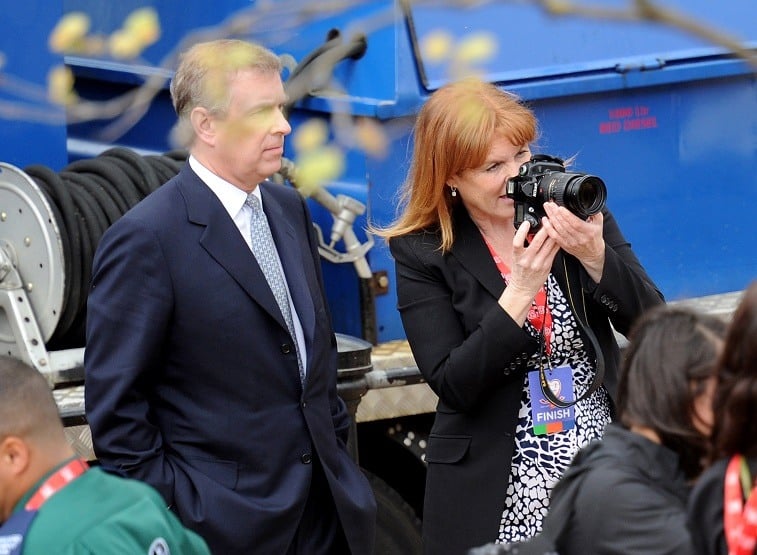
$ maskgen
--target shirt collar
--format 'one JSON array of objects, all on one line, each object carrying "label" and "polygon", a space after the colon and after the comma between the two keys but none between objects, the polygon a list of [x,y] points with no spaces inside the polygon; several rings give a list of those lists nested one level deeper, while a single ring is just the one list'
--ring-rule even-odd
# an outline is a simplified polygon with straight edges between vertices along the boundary
[{"label": "shirt collar", "polygon": [[[188,161],[191,168],[218,198],[228,213],[233,218],[241,211],[245,204],[248,194],[242,190],[217,175],[207,168],[192,155],[190,155]],[[257,197],[262,207],[262,200],[259,185],[251,193]]]}]

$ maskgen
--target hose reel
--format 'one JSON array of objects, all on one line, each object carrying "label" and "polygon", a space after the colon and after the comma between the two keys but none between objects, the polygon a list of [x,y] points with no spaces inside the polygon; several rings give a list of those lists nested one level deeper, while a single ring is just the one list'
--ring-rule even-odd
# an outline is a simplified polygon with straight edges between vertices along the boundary
[{"label": "hose reel", "polygon": [[117,219],[151,192],[176,175],[187,156],[186,151],[174,151],[161,155],[142,156],[131,150],[117,147],[108,150],[94,158],[72,162],[59,173],[38,164],[22,169],[0,162],[0,353],[21,359],[45,374],[53,385],[82,379],[86,301],[95,249],[104,231]]},{"label": "hose reel", "polygon": [[36,367],[46,368],[50,365],[44,345],[51,337],[58,323],[64,302],[64,284],[65,280],[63,246],[60,229],[50,203],[37,184],[26,174],[12,165],[0,163],[0,309],[0,352],[24,360]]}]

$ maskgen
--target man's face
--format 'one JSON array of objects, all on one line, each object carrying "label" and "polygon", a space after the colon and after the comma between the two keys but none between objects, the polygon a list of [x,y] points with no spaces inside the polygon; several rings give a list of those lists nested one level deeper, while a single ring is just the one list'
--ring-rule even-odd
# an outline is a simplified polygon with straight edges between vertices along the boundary
[{"label": "man's face", "polygon": [[226,115],[214,117],[217,132],[214,153],[214,165],[221,176],[235,185],[248,191],[280,169],[283,152],[284,137],[291,132],[291,128],[281,111],[287,99],[280,76],[275,73],[245,70],[239,72],[230,83],[230,103]]}]

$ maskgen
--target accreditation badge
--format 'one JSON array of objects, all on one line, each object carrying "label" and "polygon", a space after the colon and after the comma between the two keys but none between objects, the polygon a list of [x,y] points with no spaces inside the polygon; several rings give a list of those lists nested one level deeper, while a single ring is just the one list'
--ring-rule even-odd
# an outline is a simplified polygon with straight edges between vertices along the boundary
[{"label": "accreditation badge", "polygon": [[[538,435],[548,435],[573,428],[575,423],[574,407],[557,407],[548,400],[541,389],[539,371],[535,370],[528,373],[529,388],[531,399],[531,413],[533,425],[533,434]],[[544,370],[550,388],[556,398],[567,403],[574,401],[573,380],[573,369],[568,365],[555,368],[548,368]]]}]

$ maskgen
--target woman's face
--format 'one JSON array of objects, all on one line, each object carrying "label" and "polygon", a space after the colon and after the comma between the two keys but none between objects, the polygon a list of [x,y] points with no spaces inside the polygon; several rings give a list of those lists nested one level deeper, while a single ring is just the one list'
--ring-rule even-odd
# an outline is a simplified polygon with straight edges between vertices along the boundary
[{"label": "woman's face", "polygon": [[514,218],[514,201],[506,196],[506,187],[508,179],[517,175],[519,167],[531,158],[529,145],[514,145],[506,139],[500,137],[494,140],[483,164],[479,167],[468,169],[448,180],[448,185],[457,188],[458,194],[471,217],[478,225],[492,223],[511,223]]}]

